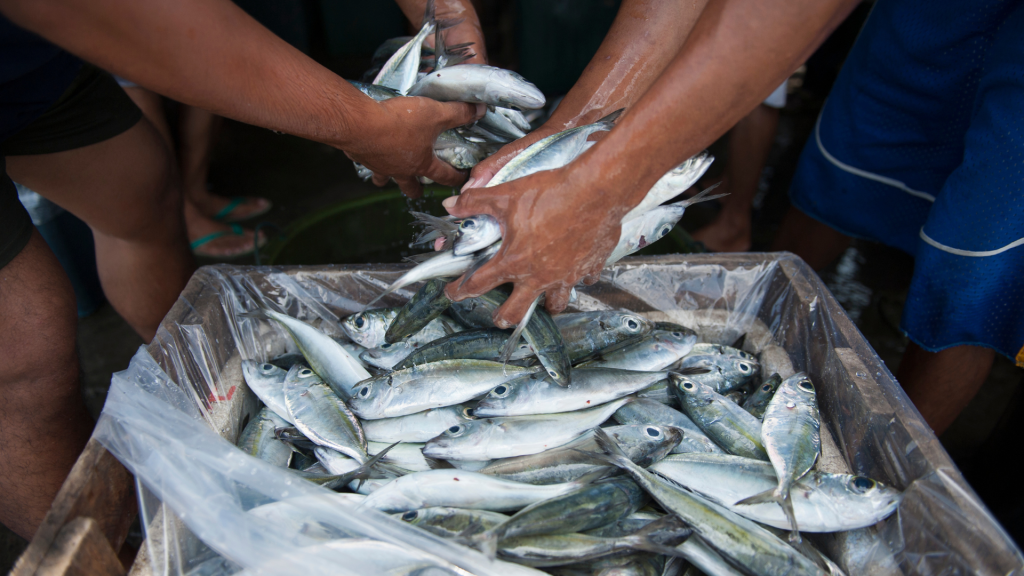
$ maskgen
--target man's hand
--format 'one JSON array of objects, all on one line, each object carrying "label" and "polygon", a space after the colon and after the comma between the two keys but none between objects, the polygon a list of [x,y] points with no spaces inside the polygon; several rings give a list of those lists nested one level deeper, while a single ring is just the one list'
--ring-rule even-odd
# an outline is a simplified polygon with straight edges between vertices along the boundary
[{"label": "man's hand", "polygon": [[404,194],[411,198],[419,198],[422,194],[422,186],[416,177],[424,176],[440,184],[458,187],[466,180],[467,174],[434,156],[433,146],[439,134],[444,130],[471,123],[484,115],[486,108],[484,104],[444,103],[420,97],[398,97],[378,103],[380,113],[366,119],[362,138],[342,148],[350,158],[372,170],[374,185],[383,186],[393,177]]},{"label": "man's hand", "polygon": [[586,173],[568,168],[541,172],[494,187],[469,189],[462,195],[446,199],[445,206],[452,215],[462,217],[487,213],[502,223],[503,243],[499,252],[460,287],[460,279],[448,285],[447,295],[454,300],[478,296],[503,283],[515,282],[514,292],[494,314],[495,325],[508,328],[521,320],[530,304],[542,293],[547,292],[547,310],[554,314],[566,308],[572,287],[580,280],[588,284],[596,282],[607,258],[619,240],[621,217],[632,207],[613,205],[624,197],[600,189]]}]

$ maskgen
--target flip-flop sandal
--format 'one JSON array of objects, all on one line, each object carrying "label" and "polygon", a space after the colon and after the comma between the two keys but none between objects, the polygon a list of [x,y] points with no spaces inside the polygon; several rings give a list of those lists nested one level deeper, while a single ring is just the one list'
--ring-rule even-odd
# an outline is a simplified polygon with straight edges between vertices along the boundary
[{"label": "flip-flop sandal", "polygon": [[264,209],[248,214],[241,218],[230,218],[231,213],[240,206],[244,204],[248,199],[247,197],[235,196],[230,199],[229,203],[212,217],[214,220],[222,222],[234,222],[247,220],[267,213],[273,206],[271,202],[267,200],[267,204]]},{"label": "flip-flop sandal", "polygon": [[[193,253],[199,256],[211,258],[233,258],[253,253],[256,247],[250,243],[247,248],[232,253],[222,254],[204,254],[199,249],[203,246],[217,239],[228,235],[243,236],[246,232],[239,224],[231,224],[230,230],[223,230],[209,234],[191,242],[190,246]],[[259,247],[265,245],[267,239],[264,238],[259,240]]]}]

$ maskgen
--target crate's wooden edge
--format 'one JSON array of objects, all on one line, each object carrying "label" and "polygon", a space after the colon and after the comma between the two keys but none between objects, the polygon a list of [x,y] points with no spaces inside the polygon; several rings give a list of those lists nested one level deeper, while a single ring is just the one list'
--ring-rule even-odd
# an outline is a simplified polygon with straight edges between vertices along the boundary
[{"label": "crate's wooden edge", "polygon": [[101,531],[98,523],[91,517],[78,517],[65,524],[57,534],[48,553],[43,559],[36,573],[47,576],[121,576],[125,574],[124,568],[107,539]]},{"label": "crate's wooden edge", "polygon": [[90,439],[57,495],[52,506],[25,551],[18,560],[11,572],[11,576],[30,576],[37,573],[44,560],[53,550],[58,535],[64,526],[79,517],[91,517],[114,551],[120,550],[134,516],[135,504],[132,476],[127,469],[94,438]]}]

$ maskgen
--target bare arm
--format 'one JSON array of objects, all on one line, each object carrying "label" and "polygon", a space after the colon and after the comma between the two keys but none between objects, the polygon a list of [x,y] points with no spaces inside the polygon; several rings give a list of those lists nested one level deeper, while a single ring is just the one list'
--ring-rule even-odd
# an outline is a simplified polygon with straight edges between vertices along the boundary
[{"label": "bare arm", "polygon": [[378,105],[343,80],[274,35],[229,0],[0,0],[0,10],[11,20],[90,62],[168,97],[237,120],[330,144],[343,150],[378,173],[393,176],[407,192],[418,189],[414,176],[425,175],[436,181],[457,184],[465,178],[462,174],[432,156],[431,146],[440,130],[472,120],[480,110],[466,104],[443,104],[420,98],[401,98]]},{"label": "bare arm", "polygon": [[[475,55],[472,59],[467,60],[466,63],[487,64],[487,53],[481,26],[475,8],[469,0],[435,0],[435,17],[439,19],[460,19],[464,21],[445,32],[446,44],[451,45],[473,42],[472,50]],[[427,0],[395,0],[410,21],[415,24],[420,22],[425,12]],[[427,40],[428,45],[433,45],[434,38],[430,36]]]},{"label": "bare arm", "polygon": [[562,169],[542,172],[495,187],[466,191],[448,210],[457,217],[487,212],[502,221],[504,242],[498,254],[459,289],[449,286],[449,296],[459,299],[481,293],[501,283],[516,282],[515,292],[495,315],[499,327],[517,322],[536,296],[547,291],[547,307],[555,313],[566,306],[571,287],[579,280],[595,282],[619,236],[621,217],[638,204],[657,179],[676,164],[706,147],[758,104],[813,51],[856,5],[858,0],[711,0],[684,46],[665,71],[610,134],[573,163]]},{"label": "bare arm", "polygon": [[473,169],[467,188],[485,185],[497,171],[526,147],[547,136],[578,125],[591,123],[621,108],[631,107],[657,79],[679,51],[708,0],[624,0],[608,33],[584,72],[547,122],[526,137],[511,143]]}]

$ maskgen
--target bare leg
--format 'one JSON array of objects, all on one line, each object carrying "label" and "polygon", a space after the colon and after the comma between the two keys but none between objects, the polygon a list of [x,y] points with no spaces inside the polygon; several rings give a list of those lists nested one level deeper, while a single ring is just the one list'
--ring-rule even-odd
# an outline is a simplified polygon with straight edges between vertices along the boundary
[{"label": "bare leg", "polygon": [[[181,145],[179,150],[183,187],[186,200],[192,203],[201,214],[212,217],[226,207],[231,199],[209,193],[207,189],[208,176],[211,156],[215,137],[223,119],[203,109],[183,105],[181,109],[180,130]],[[267,200],[260,198],[251,198],[231,212],[232,220],[241,220],[252,214],[264,211],[270,205]],[[252,244],[251,236],[247,243]]]},{"label": "bare leg", "polygon": [[796,208],[791,206],[784,219],[772,246],[772,251],[790,251],[803,259],[815,270],[821,270],[841,256],[849,246],[851,241],[849,237],[810,217]]},{"label": "bare leg", "polygon": [[[205,183],[209,165],[209,155],[212,144],[212,126],[208,126],[204,135],[202,128],[203,123],[193,120],[191,124],[198,124],[200,129],[194,130],[190,137],[198,142],[196,146],[182,145],[182,153],[191,150],[190,159],[182,159],[182,176],[194,182],[198,181],[203,194],[211,197],[223,207],[229,200],[209,195],[205,188]],[[124,90],[142,111],[144,115],[157,129],[169,150],[174,150],[174,144],[160,96],[143,88],[129,87]],[[231,227],[206,216],[186,195],[184,202],[184,215],[188,238],[190,242],[218,232],[229,232]],[[230,257],[250,251],[254,244],[254,232],[244,231],[242,235],[227,234],[206,243],[199,249],[202,255],[213,257]],[[199,117],[219,121],[219,118],[205,111],[185,106],[187,110],[197,111],[203,113]],[[190,131],[183,128],[183,137]]]},{"label": "bare leg", "polygon": [[721,199],[722,210],[710,224],[696,232],[692,237],[702,242],[712,251],[723,252],[737,252],[751,250],[751,211],[759,180],[775,137],[779,115],[779,109],[760,104],[729,132],[729,155],[721,191],[731,194]]},{"label": "bare leg", "polygon": [[0,522],[30,541],[50,506],[52,501],[89,437],[93,424],[84,404],[79,387],[79,368],[75,347],[77,318],[74,294],[67,276],[39,233],[35,232],[27,247],[0,271],[0,357],[0,492]]},{"label": "bare leg", "polygon": [[944,432],[976,394],[988,376],[995,358],[995,351],[984,347],[964,345],[946,349],[936,353],[930,352],[911,342],[905,351],[898,370],[897,379],[926,421],[938,436]]},{"label": "bare leg", "polygon": [[153,337],[160,321],[176,300],[195,267],[186,239],[179,184],[169,151],[155,128],[145,118],[131,129],[106,141],[73,150],[51,154],[7,157],[8,172],[13,179],[24,184],[78,216],[93,229],[99,274],[107,298],[123,318],[147,341]]}]

